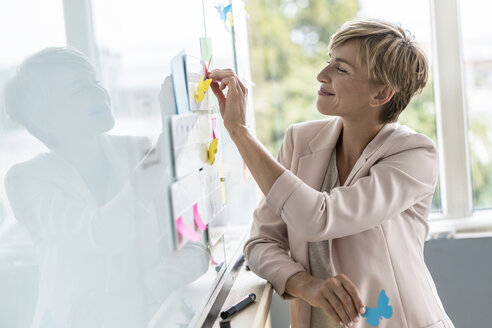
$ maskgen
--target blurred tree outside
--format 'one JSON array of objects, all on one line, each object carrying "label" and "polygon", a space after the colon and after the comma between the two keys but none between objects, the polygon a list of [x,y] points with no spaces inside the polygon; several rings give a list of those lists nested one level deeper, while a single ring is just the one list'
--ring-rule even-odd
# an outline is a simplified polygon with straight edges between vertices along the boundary
[{"label": "blurred tree outside", "polygon": [[254,93],[257,136],[273,154],[277,152],[282,142],[285,130],[290,124],[303,121],[324,118],[315,107],[319,83],[315,78],[328,59],[328,46],[331,36],[345,21],[356,18],[359,7],[357,0],[249,0],[247,4],[250,15],[249,21],[250,51],[253,80],[255,84]]}]

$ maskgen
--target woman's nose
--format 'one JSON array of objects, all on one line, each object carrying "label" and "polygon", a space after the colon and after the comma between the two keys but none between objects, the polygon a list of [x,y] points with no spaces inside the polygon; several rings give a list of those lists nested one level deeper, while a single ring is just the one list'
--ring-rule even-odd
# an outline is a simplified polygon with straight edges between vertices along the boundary
[{"label": "woman's nose", "polygon": [[317,80],[321,83],[327,83],[330,81],[329,70],[329,66],[326,66],[317,76]]},{"label": "woman's nose", "polygon": [[91,93],[96,97],[101,100],[106,100],[110,101],[110,99],[109,92],[102,86],[98,84],[95,84],[91,89],[92,92]]}]

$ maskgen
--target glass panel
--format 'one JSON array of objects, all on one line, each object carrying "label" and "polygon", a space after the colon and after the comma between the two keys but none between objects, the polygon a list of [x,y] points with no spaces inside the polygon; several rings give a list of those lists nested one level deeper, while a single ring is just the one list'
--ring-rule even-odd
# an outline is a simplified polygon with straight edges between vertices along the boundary
[{"label": "glass panel", "polygon": [[29,327],[32,320],[37,299],[37,292],[39,276],[37,263],[32,241],[24,225],[15,219],[6,193],[5,182],[5,176],[7,172],[14,164],[28,160],[46,150],[45,146],[35,138],[30,135],[24,127],[8,119],[4,106],[5,102],[3,90],[6,83],[13,75],[17,66],[26,56],[47,46],[61,46],[65,44],[65,40],[62,1],[58,0],[39,1],[35,0],[21,0],[17,1],[0,1],[0,37],[2,50],[0,54],[0,98],[0,291],[0,327]]},{"label": "glass panel", "polygon": [[[233,16],[227,13],[230,2],[185,0],[172,3],[152,0],[134,1],[92,1],[94,30],[97,55],[93,62],[76,49],[59,47],[65,44],[62,3],[70,7],[71,1],[45,1],[41,3],[23,0],[0,4],[0,34],[5,51],[0,54],[0,81],[3,92],[1,98],[0,129],[0,316],[0,327],[132,327],[192,326],[197,323],[219,280],[240,251],[257,201],[255,185],[223,127],[217,105],[210,92],[200,95],[195,78],[204,72],[200,58],[208,56],[201,46],[208,45],[213,56],[210,68],[238,68],[245,81],[249,81],[248,58],[240,54],[241,67],[237,67],[234,37],[244,43],[238,48],[247,53],[247,36],[240,31],[247,16],[242,2]],[[179,175],[177,141],[179,133],[199,157],[187,163],[194,171]],[[187,74],[180,89],[171,75],[171,65],[183,49],[186,54]],[[197,111],[175,116],[175,99],[185,89],[185,97]],[[200,139],[194,143],[187,138],[198,125]],[[71,31],[73,35],[84,36],[85,31]],[[253,115],[250,101],[248,117]],[[20,68],[15,68],[32,53]],[[216,153],[211,147],[215,138]]]},{"label": "glass panel", "polygon": [[492,88],[492,31],[489,26],[492,19],[492,5],[488,2],[473,0],[469,1],[460,1],[461,15],[462,41],[464,59],[466,100],[468,117],[470,156],[471,154],[471,169],[474,207],[480,209],[492,207],[492,131],[490,127],[492,123],[492,119],[490,115]]}]

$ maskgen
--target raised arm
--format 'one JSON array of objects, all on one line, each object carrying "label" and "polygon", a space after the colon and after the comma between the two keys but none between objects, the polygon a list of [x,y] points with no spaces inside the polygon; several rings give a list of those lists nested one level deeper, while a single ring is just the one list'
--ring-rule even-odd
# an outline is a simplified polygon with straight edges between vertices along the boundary
[{"label": "raised arm", "polygon": [[438,174],[438,154],[432,142],[426,136],[414,134],[403,138],[394,146],[399,150],[393,150],[393,154],[380,160],[370,168],[368,176],[360,178],[351,186],[335,188],[329,193],[317,191],[304,183],[290,171],[285,171],[276,181],[266,198],[266,202],[275,213],[281,216],[288,226],[293,229],[307,241],[317,241],[337,238],[358,233],[378,225],[384,221],[393,218],[424,198],[434,193]]},{"label": "raised arm", "polygon": [[7,174],[5,183],[8,197],[16,217],[20,221],[24,222],[37,235],[41,235],[47,239],[70,245],[81,250],[112,253],[128,246],[134,239],[138,230],[136,225],[143,222],[149,206],[159,188],[163,188],[168,168],[168,159],[162,153],[158,143],[154,150],[148,153],[134,170],[129,180],[115,197],[103,206],[97,206],[89,203],[75,193],[67,194],[67,189],[54,183],[51,179],[40,176],[36,166],[28,166],[21,164],[12,167]]},{"label": "raised arm", "polygon": [[[279,295],[284,298],[290,298],[290,295],[285,293],[285,287],[287,279],[297,272],[305,271],[305,268],[300,264],[294,261],[288,254],[289,248],[287,226],[280,216],[274,213],[263,198],[259,206],[254,213],[254,218],[249,239],[244,246],[244,252],[249,265],[253,271],[262,277],[271,282],[274,288]],[[290,167],[293,146],[292,141],[292,129],[290,126],[286,131],[283,143],[278,155],[278,161],[288,167]]]}]

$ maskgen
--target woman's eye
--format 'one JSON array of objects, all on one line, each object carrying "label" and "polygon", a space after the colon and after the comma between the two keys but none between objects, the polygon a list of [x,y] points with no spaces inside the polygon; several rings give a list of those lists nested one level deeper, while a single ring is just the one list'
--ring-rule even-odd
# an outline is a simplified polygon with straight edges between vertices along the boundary
[{"label": "woman's eye", "polygon": [[342,73],[346,73],[348,72],[340,67],[337,67],[337,70]]}]

